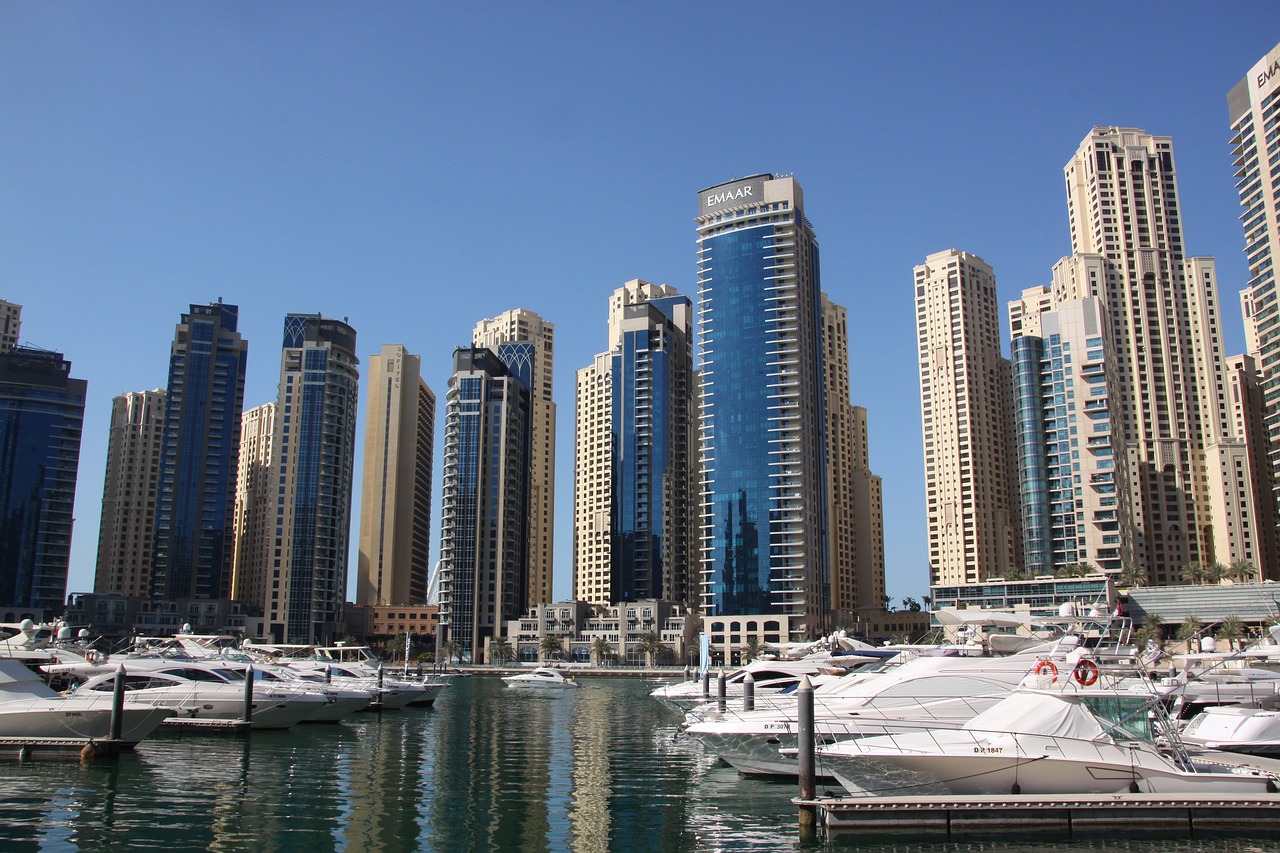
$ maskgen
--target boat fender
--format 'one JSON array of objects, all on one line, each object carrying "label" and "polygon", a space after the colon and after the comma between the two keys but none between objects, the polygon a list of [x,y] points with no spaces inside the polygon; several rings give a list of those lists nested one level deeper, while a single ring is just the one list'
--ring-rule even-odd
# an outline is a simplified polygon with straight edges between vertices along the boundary
[{"label": "boat fender", "polygon": [[1099,669],[1096,663],[1088,659],[1080,661],[1076,666],[1073,675],[1078,684],[1086,687],[1091,686],[1097,682],[1099,677]]},{"label": "boat fender", "polygon": [[92,760],[96,754],[96,749],[92,739],[81,748],[80,757],[82,761]]},{"label": "boat fender", "polygon": [[1051,681],[1056,683],[1058,676],[1058,668],[1051,660],[1041,660],[1035,666],[1033,671],[1036,676],[1048,674]]}]

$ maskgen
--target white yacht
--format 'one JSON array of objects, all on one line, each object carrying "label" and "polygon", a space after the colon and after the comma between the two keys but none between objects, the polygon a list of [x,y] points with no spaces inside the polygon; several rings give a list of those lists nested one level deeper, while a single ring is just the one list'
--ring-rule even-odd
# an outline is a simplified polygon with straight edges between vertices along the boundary
[{"label": "white yacht", "polygon": [[[53,664],[42,668],[51,675],[72,676],[80,681],[76,691],[113,692],[116,676],[123,668],[126,690],[131,702],[169,709],[176,713],[165,725],[174,726],[193,720],[241,720],[244,712],[245,675],[226,666],[196,660],[138,656],[119,656],[106,663]],[[329,703],[318,693],[282,689],[267,682],[255,682],[251,707],[251,721],[253,729],[285,729],[319,712]]]},{"label": "white yacht", "polygon": [[1258,755],[1280,756],[1280,711],[1236,705],[1207,707],[1190,720],[1180,735],[1186,743],[1207,748]]},{"label": "white yacht", "polygon": [[259,659],[288,664],[295,669],[324,675],[328,683],[339,683],[346,687],[368,690],[374,693],[375,698],[370,708],[378,710],[390,710],[413,706],[430,706],[447,685],[446,680],[427,677],[417,681],[398,677],[394,671],[386,668],[367,646],[342,645],[327,647],[255,643],[247,641],[241,645],[241,651]]},{"label": "white yacht", "polygon": [[504,677],[503,680],[508,688],[529,689],[550,689],[555,690],[580,688],[581,684],[571,676],[567,677],[559,670],[549,667],[537,667],[532,671]]},{"label": "white yacht", "polygon": [[853,739],[817,748],[817,762],[855,797],[914,795],[1018,794],[1043,795],[1150,793],[1190,795],[1213,794],[1272,794],[1280,777],[1269,771],[1215,759],[1209,754],[1189,755],[1176,740],[1162,749],[1156,745],[1149,714],[1155,697],[1083,689],[1045,691],[1021,689],[957,729],[922,728],[897,734]]},{"label": "white yacht", "polygon": [[[18,738],[26,740],[105,740],[110,738],[113,695],[99,693],[62,695],[52,689],[20,661],[0,658],[0,738]],[[164,708],[126,700],[121,721],[121,741],[125,746],[135,744],[150,735],[173,711]]]}]

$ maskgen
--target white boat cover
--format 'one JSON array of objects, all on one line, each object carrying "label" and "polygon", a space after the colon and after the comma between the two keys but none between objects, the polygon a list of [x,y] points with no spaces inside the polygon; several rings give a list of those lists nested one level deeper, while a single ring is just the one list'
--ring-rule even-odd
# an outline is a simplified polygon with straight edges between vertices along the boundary
[{"label": "white boat cover", "polygon": [[1077,702],[1046,694],[1017,692],[976,716],[962,727],[967,730],[978,731],[1004,732],[1084,739],[1091,739],[1105,733],[1099,722],[1087,708]]}]

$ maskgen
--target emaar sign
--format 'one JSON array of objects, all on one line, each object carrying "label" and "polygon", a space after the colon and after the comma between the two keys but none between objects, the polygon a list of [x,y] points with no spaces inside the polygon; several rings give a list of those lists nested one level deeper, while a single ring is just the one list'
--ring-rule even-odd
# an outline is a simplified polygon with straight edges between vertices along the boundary
[{"label": "emaar sign", "polygon": [[699,195],[699,217],[720,210],[763,201],[763,191],[766,180],[770,179],[771,175],[761,175],[703,190]]}]

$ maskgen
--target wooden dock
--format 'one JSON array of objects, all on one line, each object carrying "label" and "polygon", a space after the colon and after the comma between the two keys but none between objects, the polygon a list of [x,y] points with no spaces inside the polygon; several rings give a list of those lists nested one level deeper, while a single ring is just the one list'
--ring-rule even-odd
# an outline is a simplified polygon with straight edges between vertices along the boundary
[{"label": "wooden dock", "polygon": [[204,718],[185,716],[175,716],[164,720],[158,731],[188,731],[212,734],[235,734],[248,733],[252,727],[252,723],[241,720]]},{"label": "wooden dock", "polygon": [[831,832],[850,830],[903,831],[942,835],[1014,828],[1048,829],[1066,833],[1155,828],[1173,832],[1251,828],[1280,828],[1280,794],[1255,796],[1210,795],[1188,796],[1151,794],[1092,794],[1086,795],[996,796],[986,795],[795,799],[796,806],[816,808],[821,823]]},{"label": "wooden dock", "polygon": [[0,757],[24,761],[29,760],[78,758],[83,759],[116,757],[124,750],[132,749],[132,745],[117,740],[81,738],[9,738],[0,738]]}]

